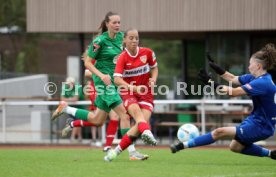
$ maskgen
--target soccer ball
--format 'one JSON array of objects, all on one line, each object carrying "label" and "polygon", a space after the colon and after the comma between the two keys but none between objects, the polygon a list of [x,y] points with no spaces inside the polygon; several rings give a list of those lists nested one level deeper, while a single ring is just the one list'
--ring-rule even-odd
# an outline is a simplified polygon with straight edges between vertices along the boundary
[{"label": "soccer ball", "polygon": [[191,124],[187,123],[189,124],[184,124],[179,128],[177,133],[177,137],[180,142],[184,142],[194,138],[198,136],[199,136],[199,131],[197,127],[195,125]]}]

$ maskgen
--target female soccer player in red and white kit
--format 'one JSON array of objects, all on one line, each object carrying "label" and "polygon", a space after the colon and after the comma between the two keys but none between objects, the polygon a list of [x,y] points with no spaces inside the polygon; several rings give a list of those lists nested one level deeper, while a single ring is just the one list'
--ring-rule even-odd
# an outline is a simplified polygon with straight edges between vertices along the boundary
[{"label": "female soccer player in red and white kit", "polygon": [[[120,94],[123,100],[125,106],[129,114],[135,119],[136,123],[122,139],[118,146],[113,150],[110,151],[105,158],[105,160],[110,161],[112,160],[131,144],[139,135],[141,131],[139,131],[138,125],[142,123],[147,122],[148,123],[144,125],[149,125],[149,121],[154,107],[153,100],[153,89],[157,79],[158,75],[158,69],[155,54],[151,49],[142,47],[138,47],[139,41],[139,37],[137,29],[130,29],[125,32],[123,41],[126,47],[119,57],[116,66],[114,74],[114,81],[116,85],[122,88]],[[134,138],[133,134],[137,135]]]},{"label": "female soccer player in red and white kit", "polygon": [[[112,110],[109,113],[109,120],[110,118],[106,131],[106,142],[105,142],[103,151],[106,152],[111,148],[114,139],[118,129],[118,124],[119,118],[117,114]],[[66,137],[68,133],[72,131],[72,127],[84,127],[91,126],[91,128],[96,128],[93,124],[87,121],[81,120],[72,120],[71,118],[71,120],[67,122],[67,124],[63,130],[62,131],[62,135]],[[145,154],[139,153],[141,152],[136,151],[134,144],[133,144],[128,147],[129,155],[129,159],[132,160],[144,160],[148,158],[149,156]],[[91,85],[90,83],[89,89],[87,89],[89,97],[91,101],[91,105],[89,109],[90,111],[94,111],[96,110],[96,106],[94,104],[95,98],[96,100],[96,95],[97,95],[93,80],[91,80]],[[87,68],[85,71],[85,77],[89,79],[91,78],[92,74]],[[86,58],[87,54],[87,49],[83,54],[82,59]],[[96,61],[97,60],[92,60],[92,64],[94,65]]]}]

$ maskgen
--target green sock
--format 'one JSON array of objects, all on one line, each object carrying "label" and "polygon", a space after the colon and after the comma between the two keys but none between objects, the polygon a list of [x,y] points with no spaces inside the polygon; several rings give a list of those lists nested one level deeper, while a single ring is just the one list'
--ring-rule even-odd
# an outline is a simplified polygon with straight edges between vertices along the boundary
[{"label": "green sock", "polygon": [[130,128],[126,128],[124,129],[120,129],[120,134],[121,132],[122,137],[127,133]]},{"label": "green sock", "polygon": [[82,109],[77,109],[76,114],[75,116],[79,119],[86,121],[88,120],[88,117],[89,111]]}]

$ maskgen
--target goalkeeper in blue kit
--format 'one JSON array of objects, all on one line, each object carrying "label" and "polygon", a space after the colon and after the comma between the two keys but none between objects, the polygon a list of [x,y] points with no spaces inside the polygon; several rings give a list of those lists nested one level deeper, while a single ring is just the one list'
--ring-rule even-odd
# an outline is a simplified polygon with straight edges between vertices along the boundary
[{"label": "goalkeeper in blue kit", "polygon": [[276,50],[273,44],[267,44],[266,46],[252,55],[250,59],[248,69],[251,74],[240,75],[242,76],[236,76],[226,71],[212,60],[210,56],[208,56],[210,67],[225,80],[239,86],[237,88],[221,85],[213,81],[206,70],[200,70],[198,77],[206,85],[211,85],[222,92],[228,95],[233,96],[249,95],[252,99],[254,108],[250,115],[239,125],[235,127],[224,127],[218,128],[209,133],[195,138],[183,143],[182,142],[171,146],[171,152],[174,153],[183,149],[207,145],[213,143],[218,140],[225,139],[232,139],[230,146],[230,150],[234,152],[252,156],[267,157],[276,160],[276,150],[270,150],[255,144],[255,142],[266,139],[273,135],[275,130],[276,116],[276,87],[272,80],[271,76],[266,70],[272,69],[276,62]]}]

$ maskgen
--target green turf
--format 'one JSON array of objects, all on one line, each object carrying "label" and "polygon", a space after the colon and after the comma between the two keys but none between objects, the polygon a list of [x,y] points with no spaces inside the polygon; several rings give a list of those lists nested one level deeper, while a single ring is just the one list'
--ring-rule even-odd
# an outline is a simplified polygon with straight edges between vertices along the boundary
[{"label": "green turf", "polygon": [[182,177],[269,177],[276,177],[276,161],[266,158],[252,157],[233,153],[226,150],[204,150],[200,149],[186,150],[176,154],[171,154],[167,149],[143,149],[141,152],[149,154],[151,158],[146,161],[128,161],[127,151],[112,162],[103,162],[104,153],[98,149],[19,149],[2,150],[0,152],[0,176],[3,177]]}]

